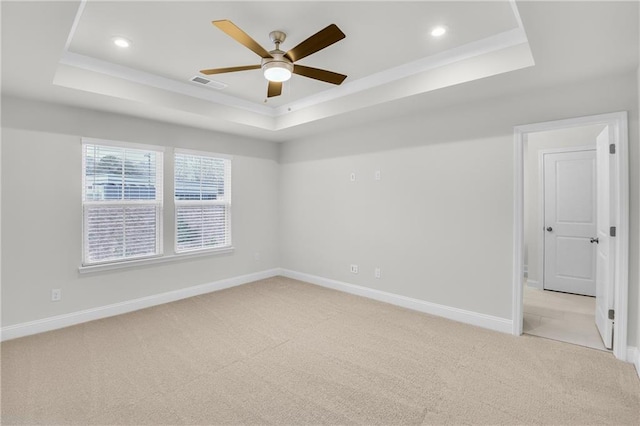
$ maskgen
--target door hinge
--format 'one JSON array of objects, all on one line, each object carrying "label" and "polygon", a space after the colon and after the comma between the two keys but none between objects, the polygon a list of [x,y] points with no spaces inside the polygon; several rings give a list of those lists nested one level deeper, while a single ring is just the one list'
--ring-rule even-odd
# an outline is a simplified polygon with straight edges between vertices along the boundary
[{"label": "door hinge", "polygon": [[615,318],[615,313],[613,309],[609,309],[611,310],[608,310],[608,319],[610,320],[614,320]]},{"label": "door hinge", "polygon": [[610,154],[615,154],[616,151],[615,144],[610,144],[609,146],[609,150]]},{"label": "door hinge", "polygon": [[615,237],[616,235],[616,228],[617,227],[614,226],[610,227],[610,235],[611,237]]}]

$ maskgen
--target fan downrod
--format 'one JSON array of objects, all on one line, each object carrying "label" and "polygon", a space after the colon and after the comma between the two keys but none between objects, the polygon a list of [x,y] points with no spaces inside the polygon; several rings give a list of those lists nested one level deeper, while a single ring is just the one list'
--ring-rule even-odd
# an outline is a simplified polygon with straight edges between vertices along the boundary
[{"label": "fan downrod", "polygon": [[286,37],[286,33],[285,33],[281,31],[273,31],[269,33],[270,40],[276,45],[276,50],[279,50],[279,45],[285,41]]}]

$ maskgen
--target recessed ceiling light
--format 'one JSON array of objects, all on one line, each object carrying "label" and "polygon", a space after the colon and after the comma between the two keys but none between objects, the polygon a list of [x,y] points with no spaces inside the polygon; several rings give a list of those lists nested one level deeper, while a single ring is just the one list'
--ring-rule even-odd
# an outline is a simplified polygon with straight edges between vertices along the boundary
[{"label": "recessed ceiling light", "polygon": [[431,35],[435,37],[439,37],[445,34],[447,31],[446,27],[442,26],[436,26],[438,27],[434,27],[431,32]]},{"label": "recessed ceiling light", "polygon": [[123,37],[118,37],[113,37],[113,39],[112,40],[115,45],[121,48],[126,48],[130,47],[131,43],[131,41]]}]

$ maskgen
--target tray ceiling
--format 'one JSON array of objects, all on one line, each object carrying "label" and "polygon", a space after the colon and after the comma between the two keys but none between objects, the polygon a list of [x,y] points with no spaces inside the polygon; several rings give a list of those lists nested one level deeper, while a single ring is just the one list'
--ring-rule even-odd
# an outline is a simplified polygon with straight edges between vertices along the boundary
[{"label": "tray ceiling", "polygon": [[[515,4],[507,0],[491,2],[93,2],[80,2],[54,82],[61,86],[143,102],[152,102],[192,113],[210,115],[237,123],[275,131],[345,112],[495,74],[534,65]],[[288,33],[282,49],[287,50],[331,23],[337,24],[346,35],[345,39],[300,61],[301,65],[331,70],[348,75],[344,84],[337,86],[295,75],[284,84],[282,96],[266,99],[267,82],[259,69],[209,76],[225,86],[220,90],[204,87],[190,81],[200,69],[259,64],[260,58],[212,25],[211,20],[230,19],[268,50],[274,48],[268,37],[269,31],[278,30]],[[124,36],[133,43],[129,49],[118,48],[112,42],[114,36]],[[436,25],[444,25],[449,31],[442,37],[434,37],[429,33]]]},{"label": "tray ceiling", "polygon": [[[585,2],[489,1],[340,2],[334,1],[275,2],[95,1],[68,0],[36,2],[2,1],[2,96],[29,98],[256,137],[262,139],[281,141],[353,124],[461,104],[479,99],[546,88],[638,69],[638,3],[602,1]],[[267,83],[259,70],[213,76],[227,85],[222,91],[200,86],[189,81],[201,69],[256,63],[260,58],[210,24],[214,19],[230,19],[269,50],[268,32],[277,29],[287,32],[286,50],[333,22],[339,26],[347,38],[302,60],[301,64],[342,72],[349,76],[340,87],[295,76],[284,85],[283,96],[264,102]],[[129,49],[116,49],[111,40],[116,35],[127,37],[134,43]],[[435,39],[428,34],[434,25],[447,25],[448,33]]]}]

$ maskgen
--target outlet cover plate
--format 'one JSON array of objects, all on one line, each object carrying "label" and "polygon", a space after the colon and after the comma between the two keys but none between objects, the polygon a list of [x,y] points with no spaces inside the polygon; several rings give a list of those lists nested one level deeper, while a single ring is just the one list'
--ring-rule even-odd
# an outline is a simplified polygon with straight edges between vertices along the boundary
[{"label": "outlet cover plate", "polygon": [[52,289],[51,294],[51,301],[57,302],[55,301],[60,301],[62,296],[61,293],[61,289]]}]

